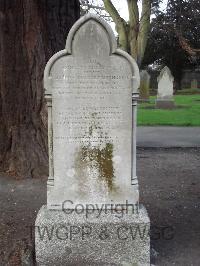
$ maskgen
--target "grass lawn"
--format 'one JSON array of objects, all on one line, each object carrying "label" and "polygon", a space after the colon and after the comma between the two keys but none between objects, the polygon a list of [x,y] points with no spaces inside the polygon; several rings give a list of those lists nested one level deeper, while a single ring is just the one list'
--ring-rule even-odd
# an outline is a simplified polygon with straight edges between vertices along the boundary
[{"label": "grass lawn", "polygon": [[179,95],[175,96],[175,100],[177,108],[170,110],[154,109],[156,97],[150,97],[150,103],[139,103],[138,114],[138,125],[152,126],[156,125],[177,126],[200,126],[200,94],[195,95]]}]

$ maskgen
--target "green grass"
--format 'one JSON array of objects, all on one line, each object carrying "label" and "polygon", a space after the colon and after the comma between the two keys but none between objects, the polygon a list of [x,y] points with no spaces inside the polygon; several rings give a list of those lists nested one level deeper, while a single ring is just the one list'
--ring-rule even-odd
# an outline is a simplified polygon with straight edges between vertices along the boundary
[{"label": "green grass", "polygon": [[150,103],[139,103],[138,114],[138,125],[155,126],[163,125],[170,126],[200,126],[200,94],[198,95],[179,95],[175,96],[175,101],[177,109],[168,110],[156,109],[154,108],[155,102],[156,97],[152,96],[150,99]]}]

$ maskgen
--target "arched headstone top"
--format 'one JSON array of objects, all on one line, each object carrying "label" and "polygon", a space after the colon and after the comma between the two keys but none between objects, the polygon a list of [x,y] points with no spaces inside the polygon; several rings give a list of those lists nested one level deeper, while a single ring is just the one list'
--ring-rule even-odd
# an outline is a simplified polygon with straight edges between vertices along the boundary
[{"label": "arched headstone top", "polygon": [[161,70],[161,71],[157,79],[158,82],[162,79],[164,75],[167,75],[169,79],[173,82],[174,80],[174,78],[172,74],[170,69],[166,66]]},{"label": "arched headstone top", "polygon": [[140,73],[140,78],[142,79],[149,80],[150,79],[150,75],[147,70],[142,70]]},{"label": "arched headstone top", "polygon": [[[132,71],[132,89],[133,93],[138,93],[138,89],[140,81],[139,70],[137,65],[135,61],[129,54],[122,50],[117,48],[117,44],[116,39],[113,32],[111,28],[104,20],[93,14],[87,14],[81,18],[74,24],[69,33],[67,39],[65,49],[53,55],[48,62],[45,68],[44,77],[44,86],[46,95],[51,95],[52,93],[51,86],[52,88],[51,79],[52,81],[51,71],[52,67],[56,62],[64,57],[72,55],[78,57],[83,55],[86,56],[86,55],[96,57],[108,57],[114,55],[126,59],[129,63],[131,67]],[[91,51],[95,51],[96,54],[91,54]],[[87,36],[87,38],[84,37]],[[96,45],[96,47],[93,46]]]},{"label": "arched headstone top", "polygon": [[174,78],[170,70],[166,65],[161,71],[160,74],[157,79],[158,83],[158,91],[157,98],[160,99],[171,99],[173,96],[173,86]]},{"label": "arched headstone top", "polygon": [[116,51],[117,47],[117,45],[115,37],[113,32],[110,26],[103,20],[99,17],[93,14],[87,14],[81,18],[74,24],[69,33],[67,39],[65,48],[67,53],[72,54],[72,50],[74,37],[79,29],[85,24],[89,23],[93,24],[94,28],[88,29],[91,31],[90,34],[92,36],[93,31],[97,30],[99,27],[99,29],[103,29],[107,35],[107,39],[109,43],[110,54],[114,53]]}]

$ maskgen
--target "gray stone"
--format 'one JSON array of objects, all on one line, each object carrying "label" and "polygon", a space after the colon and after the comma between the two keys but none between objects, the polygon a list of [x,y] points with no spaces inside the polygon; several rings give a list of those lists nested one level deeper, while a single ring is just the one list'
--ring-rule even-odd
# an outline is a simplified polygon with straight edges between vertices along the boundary
[{"label": "gray stone", "polygon": [[[46,65],[44,76],[45,95],[48,107],[49,174],[47,186],[47,206],[40,209],[36,221],[35,241],[36,251],[36,258],[39,265],[149,265],[150,249],[149,234],[144,238],[137,236],[134,240],[130,238],[122,240],[117,238],[115,230],[126,230],[125,225],[129,229],[136,226],[149,230],[149,218],[144,208],[138,209],[139,195],[138,182],[136,174],[136,120],[139,79],[139,69],[134,59],[125,52],[117,48],[114,34],[108,24],[96,16],[89,14],[78,20],[72,28],[68,36],[65,49],[54,55]],[[99,230],[106,227],[111,234],[109,238],[99,240]],[[56,236],[50,240],[41,238],[41,231],[46,228],[50,234],[56,232]],[[128,211],[132,206],[135,210],[120,218],[113,215],[113,211]],[[92,230],[88,239],[80,239],[79,233],[83,234],[82,229]],[[78,230],[75,239],[70,239],[70,230]],[[86,218],[82,211],[92,214]],[[61,229],[65,230],[60,237]],[[100,209],[102,214],[97,216]],[[70,213],[66,215],[66,209]]]},{"label": "gray stone", "polygon": [[142,70],[140,73],[140,101],[149,101],[149,98],[150,94],[149,96],[150,84],[150,77],[149,73],[145,70]]},{"label": "gray stone", "polygon": [[[48,210],[44,205],[39,211],[35,225],[36,238],[35,242],[36,246],[37,262],[39,266],[64,265],[94,265],[103,266],[113,265],[117,266],[130,265],[138,265],[145,266],[150,265],[150,240],[149,236],[150,224],[148,216],[144,207],[141,207],[139,213],[132,214],[131,210],[121,218],[110,211],[104,212],[98,217],[98,212],[96,209],[87,219],[85,213],[79,214],[75,213],[67,214],[63,211],[57,210]],[[46,234],[48,230],[49,235]]]},{"label": "gray stone", "polygon": [[162,99],[157,99],[156,102],[156,108],[163,109],[171,109],[175,108],[175,103],[173,99],[169,100],[165,99],[160,100]]},{"label": "gray stone", "polygon": [[[135,153],[131,153],[134,149],[135,130],[132,123],[134,116],[132,109],[132,96],[138,98],[139,70],[133,58],[123,51],[116,48],[115,36],[107,23],[91,15],[86,15],[73,26],[68,36],[65,50],[59,52],[52,57],[46,65],[44,77],[45,87],[45,94],[48,101],[53,103],[49,105],[49,125],[53,129],[49,128],[50,174],[48,185],[47,206],[52,209],[61,209],[63,200],[69,199],[78,204],[95,203],[103,204],[112,200],[118,202],[122,201],[125,195],[130,202],[137,203],[139,197],[136,172]],[[133,179],[133,186],[129,185]]]},{"label": "gray stone", "polygon": [[157,95],[156,106],[157,108],[170,109],[175,107],[173,95],[174,91],[173,87],[174,79],[174,78],[171,73],[170,69],[166,66],[161,70],[160,74],[157,79],[158,83],[158,91]]}]

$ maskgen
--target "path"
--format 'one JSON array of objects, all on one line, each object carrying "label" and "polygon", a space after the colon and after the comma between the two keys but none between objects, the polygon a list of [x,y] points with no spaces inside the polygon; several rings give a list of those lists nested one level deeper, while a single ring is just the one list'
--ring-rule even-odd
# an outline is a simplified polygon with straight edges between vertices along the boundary
[{"label": "path", "polygon": [[140,147],[149,147],[169,148],[173,147],[177,148],[182,147],[182,148],[193,147],[200,147],[200,127],[166,127],[162,126],[164,127],[138,127],[137,136],[137,146]]}]

